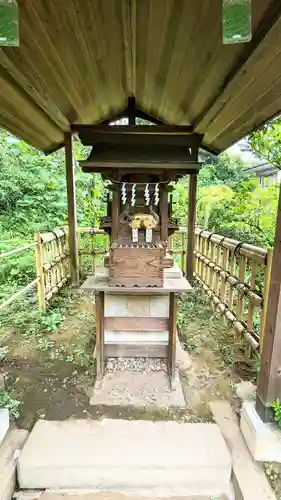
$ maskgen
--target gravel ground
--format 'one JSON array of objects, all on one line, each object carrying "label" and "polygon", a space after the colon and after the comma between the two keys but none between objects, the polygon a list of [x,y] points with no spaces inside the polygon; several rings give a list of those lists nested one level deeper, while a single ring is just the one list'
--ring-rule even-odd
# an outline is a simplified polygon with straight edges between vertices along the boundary
[{"label": "gravel ground", "polygon": [[121,358],[107,358],[106,363],[106,371],[110,373],[120,371],[129,371],[145,373],[156,372],[162,371],[167,372],[167,364],[165,359],[161,358]]}]

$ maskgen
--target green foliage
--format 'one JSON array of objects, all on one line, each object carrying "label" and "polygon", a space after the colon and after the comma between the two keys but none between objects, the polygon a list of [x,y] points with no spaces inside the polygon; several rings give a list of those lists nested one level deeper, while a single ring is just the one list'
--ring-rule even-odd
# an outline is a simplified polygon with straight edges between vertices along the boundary
[{"label": "green foliage", "polygon": [[[63,150],[48,156],[4,132],[0,132],[0,139],[0,253],[33,241],[35,231],[47,231],[67,224],[67,205],[64,154]],[[105,212],[104,184],[99,174],[86,175],[77,167],[76,176],[77,208],[78,224],[82,226],[96,226],[100,217]],[[34,259],[34,251],[31,250],[0,261],[0,300],[9,295],[35,278]],[[76,159],[83,159],[87,154],[87,148],[83,147],[78,140],[74,144]]]},{"label": "green foliage", "polygon": [[279,427],[281,427],[281,403],[279,398],[277,398],[277,400],[272,402],[271,407],[273,409],[274,413],[274,419]]},{"label": "green foliage", "polygon": [[0,362],[4,360],[7,356],[9,348],[7,347],[9,346],[0,346]]},{"label": "green foliage", "polygon": [[1,392],[0,390],[0,408],[4,409],[5,408],[9,410],[9,416],[15,419],[19,418],[20,414],[20,408],[21,404],[20,401],[13,399],[11,395],[7,392],[2,390]]},{"label": "green foliage", "polygon": [[264,189],[257,185],[257,182],[252,180],[243,183],[235,192],[235,194],[231,200],[224,200],[214,206],[210,214],[208,224],[208,228],[212,231],[220,233],[225,236],[235,238],[242,241],[262,246],[272,246],[274,241],[275,227],[278,202],[279,187],[275,184],[271,185]]},{"label": "green foliage", "polygon": [[225,153],[219,156],[216,163],[208,161],[201,169],[199,174],[198,183],[198,187],[201,187],[217,185],[225,185],[235,190],[247,177],[247,175],[243,169],[244,166],[241,160]]},{"label": "green foliage", "polygon": [[233,190],[229,187],[225,185],[211,185],[203,187],[199,190],[198,196],[197,213],[199,225],[205,229],[209,228],[208,227],[209,219],[212,209],[217,205],[225,201],[229,203],[232,199],[234,194]]},{"label": "green foliage", "polygon": [[281,168],[281,117],[280,117],[266,124],[250,135],[249,142],[251,147],[257,156],[262,159],[279,169]]}]

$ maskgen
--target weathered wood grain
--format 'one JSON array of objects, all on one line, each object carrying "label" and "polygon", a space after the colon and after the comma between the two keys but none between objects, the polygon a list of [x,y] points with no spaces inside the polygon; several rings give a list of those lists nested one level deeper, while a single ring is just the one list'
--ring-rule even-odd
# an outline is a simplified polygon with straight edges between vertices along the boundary
[{"label": "weathered wood grain", "polygon": [[44,151],[54,150],[64,144],[64,134],[74,124],[90,124],[108,121],[126,110],[129,97],[134,98],[138,111],[160,123],[194,126],[194,131],[204,134],[204,144],[210,151],[220,151],[281,110],[280,62],[281,54],[281,22],[279,1],[275,0],[255,0],[252,4],[252,16],[253,34],[252,41],[246,44],[223,45],[221,34],[221,2],[217,0],[200,0],[193,2],[186,0],[108,0],[104,2],[97,0],[31,0],[20,2],[20,48],[0,48],[0,125]]}]

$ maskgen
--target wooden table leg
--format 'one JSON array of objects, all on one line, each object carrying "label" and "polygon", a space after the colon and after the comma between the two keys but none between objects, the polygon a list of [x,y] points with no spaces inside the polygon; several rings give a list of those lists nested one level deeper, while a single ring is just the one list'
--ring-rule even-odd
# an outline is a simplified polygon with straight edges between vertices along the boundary
[{"label": "wooden table leg", "polygon": [[177,299],[175,293],[171,292],[169,295],[169,334],[168,357],[168,362],[170,381],[171,389],[174,390],[175,388],[175,380],[176,358],[176,335],[177,331],[176,326],[176,317]]},{"label": "wooden table leg", "polygon": [[95,296],[96,320],[96,377],[98,382],[101,382],[104,374],[104,292],[98,292]]}]

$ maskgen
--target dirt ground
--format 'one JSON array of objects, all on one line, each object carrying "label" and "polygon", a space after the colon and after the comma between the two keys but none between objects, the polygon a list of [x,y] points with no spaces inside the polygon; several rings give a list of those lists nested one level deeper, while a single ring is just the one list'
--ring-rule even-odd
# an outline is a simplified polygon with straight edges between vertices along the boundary
[{"label": "dirt ground", "polygon": [[[207,421],[211,419],[208,403],[212,399],[227,398],[239,412],[239,403],[235,398],[234,385],[241,380],[238,369],[237,346],[231,333],[221,319],[215,318],[211,309],[199,298],[189,299],[180,303],[178,316],[181,339],[185,347],[189,351],[192,361],[191,369],[181,375],[187,406],[186,411],[174,412],[155,411],[151,413],[130,408],[114,408],[90,407],[89,402],[95,376],[95,368],[93,356],[95,329],[93,298],[76,294],[72,298],[71,307],[58,329],[50,333],[46,332],[38,337],[19,336],[12,328],[5,335],[5,343],[9,348],[8,354],[2,362],[1,370],[5,379],[5,389],[12,397],[20,402],[20,415],[16,425],[30,429],[38,417],[49,419],[86,418],[99,418],[103,416],[150,419],[167,418],[180,419],[186,421]],[[244,359],[243,347],[239,341],[240,362]],[[253,374],[250,370],[247,378],[253,378]]]}]

